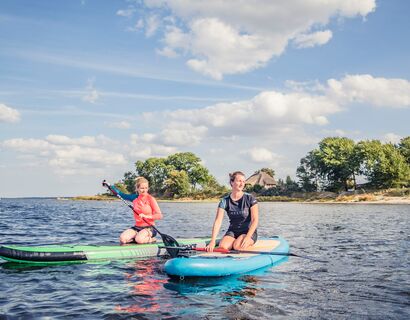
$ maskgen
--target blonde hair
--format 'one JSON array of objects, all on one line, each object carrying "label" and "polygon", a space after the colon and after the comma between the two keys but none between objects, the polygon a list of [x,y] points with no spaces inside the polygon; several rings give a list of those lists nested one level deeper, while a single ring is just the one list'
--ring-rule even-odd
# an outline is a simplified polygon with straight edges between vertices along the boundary
[{"label": "blonde hair", "polygon": [[232,173],[229,173],[229,179],[230,183],[234,182],[234,181],[236,177],[236,176],[240,175],[244,177],[245,177],[245,174],[243,172],[239,171],[236,171]]},{"label": "blonde hair", "polygon": [[135,188],[139,188],[139,187],[142,183],[146,183],[149,184],[149,181],[144,177],[140,176],[136,178],[135,181]]}]

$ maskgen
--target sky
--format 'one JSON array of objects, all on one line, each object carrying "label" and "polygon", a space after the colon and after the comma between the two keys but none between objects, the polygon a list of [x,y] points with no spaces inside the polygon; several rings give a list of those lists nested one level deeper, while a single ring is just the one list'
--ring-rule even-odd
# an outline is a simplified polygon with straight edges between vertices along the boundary
[{"label": "sky", "polygon": [[247,176],[264,167],[274,168],[277,178],[296,177],[296,170],[301,159],[325,137],[346,137],[357,141],[373,139],[396,143],[410,134],[410,18],[410,0],[211,0],[118,0],[114,1],[86,0],[57,1],[51,0],[1,0],[0,8],[0,197],[31,197],[92,195],[104,192],[101,180],[119,181],[125,172],[134,170],[134,162],[152,157],[164,157],[179,152],[194,152],[221,184],[227,185],[229,171],[242,170]]}]

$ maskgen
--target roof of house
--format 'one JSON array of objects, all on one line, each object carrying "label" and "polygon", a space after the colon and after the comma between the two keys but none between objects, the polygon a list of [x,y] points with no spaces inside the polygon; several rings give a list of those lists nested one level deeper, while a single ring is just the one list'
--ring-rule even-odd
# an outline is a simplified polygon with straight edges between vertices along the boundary
[{"label": "roof of house", "polygon": [[259,172],[258,172],[249,177],[245,182],[247,184],[251,184],[252,186],[257,184],[262,186],[271,185],[275,185],[277,184],[275,179],[265,172],[261,171]]}]

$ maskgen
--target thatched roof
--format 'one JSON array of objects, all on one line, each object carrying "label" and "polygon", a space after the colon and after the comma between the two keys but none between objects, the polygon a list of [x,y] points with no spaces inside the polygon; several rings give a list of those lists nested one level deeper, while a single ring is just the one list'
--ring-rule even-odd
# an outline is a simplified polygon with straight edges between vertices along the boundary
[{"label": "thatched roof", "polygon": [[275,179],[265,172],[261,171],[259,172],[254,174],[248,178],[245,182],[247,184],[249,184],[253,186],[257,184],[267,188],[269,188],[277,185]]}]

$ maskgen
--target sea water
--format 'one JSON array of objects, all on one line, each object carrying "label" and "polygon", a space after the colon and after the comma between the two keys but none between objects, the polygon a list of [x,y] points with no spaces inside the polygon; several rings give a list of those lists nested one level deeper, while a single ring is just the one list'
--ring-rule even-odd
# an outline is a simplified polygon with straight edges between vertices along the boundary
[{"label": "sea water", "polygon": [[[293,256],[279,265],[238,276],[204,279],[171,279],[163,272],[164,258],[138,259],[42,267],[28,266],[6,262],[0,263],[0,318],[43,319],[123,319],[385,319],[410,319],[410,209],[410,205],[260,203],[260,224],[258,231],[260,237],[280,235],[287,239],[293,253],[326,261],[318,262]],[[0,204],[0,244],[40,245],[51,244],[116,244],[121,231],[133,225],[132,211],[120,202],[64,201],[53,199],[1,199]],[[216,211],[217,203],[192,203],[160,202],[165,218],[157,223],[158,230],[175,238],[198,237],[209,237]],[[225,217],[221,232],[227,228],[227,217]]]}]

